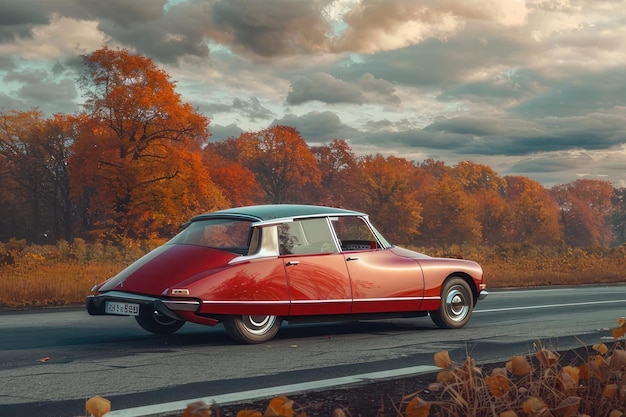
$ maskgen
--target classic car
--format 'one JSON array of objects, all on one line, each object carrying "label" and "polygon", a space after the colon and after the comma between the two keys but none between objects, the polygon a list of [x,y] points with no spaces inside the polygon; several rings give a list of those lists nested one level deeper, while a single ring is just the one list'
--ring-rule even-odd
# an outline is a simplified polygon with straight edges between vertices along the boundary
[{"label": "classic car", "polygon": [[213,326],[221,323],[230,337],[242,343],[262,343],[274,337],[283,321],[300,322],[380,319],[391,317],[413,317],[429,315],[439,328],[460,328],[467,323],[478,300],[487,296],[481,267],[474,261],[432,257],[391,244],[374,227],[365,213],[337,208],[307,205],[279,204],[233,208],[195,216],[168,242],[145,255],[109,280],[95,286],[85,302],[90,315],[110,315],[133,316],[143,329],[156,334],[171,334],[188,322]]}]

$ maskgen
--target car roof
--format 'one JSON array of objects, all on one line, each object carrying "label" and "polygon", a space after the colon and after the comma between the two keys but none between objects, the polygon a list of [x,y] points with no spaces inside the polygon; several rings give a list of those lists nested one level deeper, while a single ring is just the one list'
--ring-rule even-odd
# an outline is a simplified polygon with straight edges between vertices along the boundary
[{"label": "car roof", "polygon": [[360,212],[338,208],[323,206],[295,204],[273,204],[269,205],[260,205],[240,207],[227,209],[204,214],[194,217],[192,221],[205,219],[230,217],[235,218],[245,218],[258,221],[267,221],[277,219],[297,217],[318,217],[338,215],[351,215],[364,216],[365,214]]}]

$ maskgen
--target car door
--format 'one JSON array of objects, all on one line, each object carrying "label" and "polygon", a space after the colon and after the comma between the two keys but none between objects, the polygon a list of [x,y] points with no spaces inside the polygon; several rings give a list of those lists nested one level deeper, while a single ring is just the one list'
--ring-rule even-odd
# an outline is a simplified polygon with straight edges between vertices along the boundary
[{"label": "car door", "polygon": [[398,312],[405,311],[415,311],[420,309],[424,294],[424,285],[423,274],[419,263],[412,259],[396,255],[389,248],[384,248],[363,218],[352,216],[334,218],[332,223],[336,234],[341,244],[341,248],[347,267],[350,279],[353,299],[352,313]]},{"label": "car door", "polygon": [[351,310],[352,298],[352,289],[344,257],[340,252],[326,218],[300,219],[278,225],[280,255],[284,264],[290,298],[290,316],[311,315],[349,314]]}]

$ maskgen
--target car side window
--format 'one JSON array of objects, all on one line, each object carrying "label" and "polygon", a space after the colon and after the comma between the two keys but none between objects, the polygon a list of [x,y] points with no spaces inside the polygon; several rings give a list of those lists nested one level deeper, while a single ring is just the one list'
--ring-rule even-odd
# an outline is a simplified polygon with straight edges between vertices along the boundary
[{"label": "car side window", "polygon": [[332,223],[338,238],[341,243],[341,247],[342,251],[369,250],[377,249],[380,247],[373,232],[362,218],[354,216],[340,216],[333,219]]},{"label": "car side window", "polygon": [[321,254],[338,252],[337,246],[334,240],[326,218],[316,218],[312,219],[303,219],[281,224],[278,227],[279,252],[281,255],[296,254]]}]

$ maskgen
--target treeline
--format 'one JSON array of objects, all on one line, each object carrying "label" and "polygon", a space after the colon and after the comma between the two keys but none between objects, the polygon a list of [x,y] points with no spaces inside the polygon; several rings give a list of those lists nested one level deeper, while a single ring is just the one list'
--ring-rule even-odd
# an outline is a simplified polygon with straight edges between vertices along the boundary
[{"label": "treeline", "polygon": [[593,247],[619,245],[626,241],[626,204],[623,188],[617,189],[608,181],[580,180],[546,189],[539,183],[522,176],[500,176],[488,166],[465,160],[452,167],[438,160],[410,161],[401,157],[376,155],[356,156],[344,138],[312,148],[293,126],[277,126],[217,142],[210,142],[210,121],[182,100],[169,76],[148,58],[105,47],[83,57],[83,70],[76,83],[84,93],[84,112],[47,117],[38,111],[0,111],[0,242],[14,238],[40,244],[81,239],[99,242],[170,237],[180,225],[195,214],[233,206],[272,203],[301,203],[329,205],[365,211],[389,240],[402,245],[439,246],[459,244]]}]

